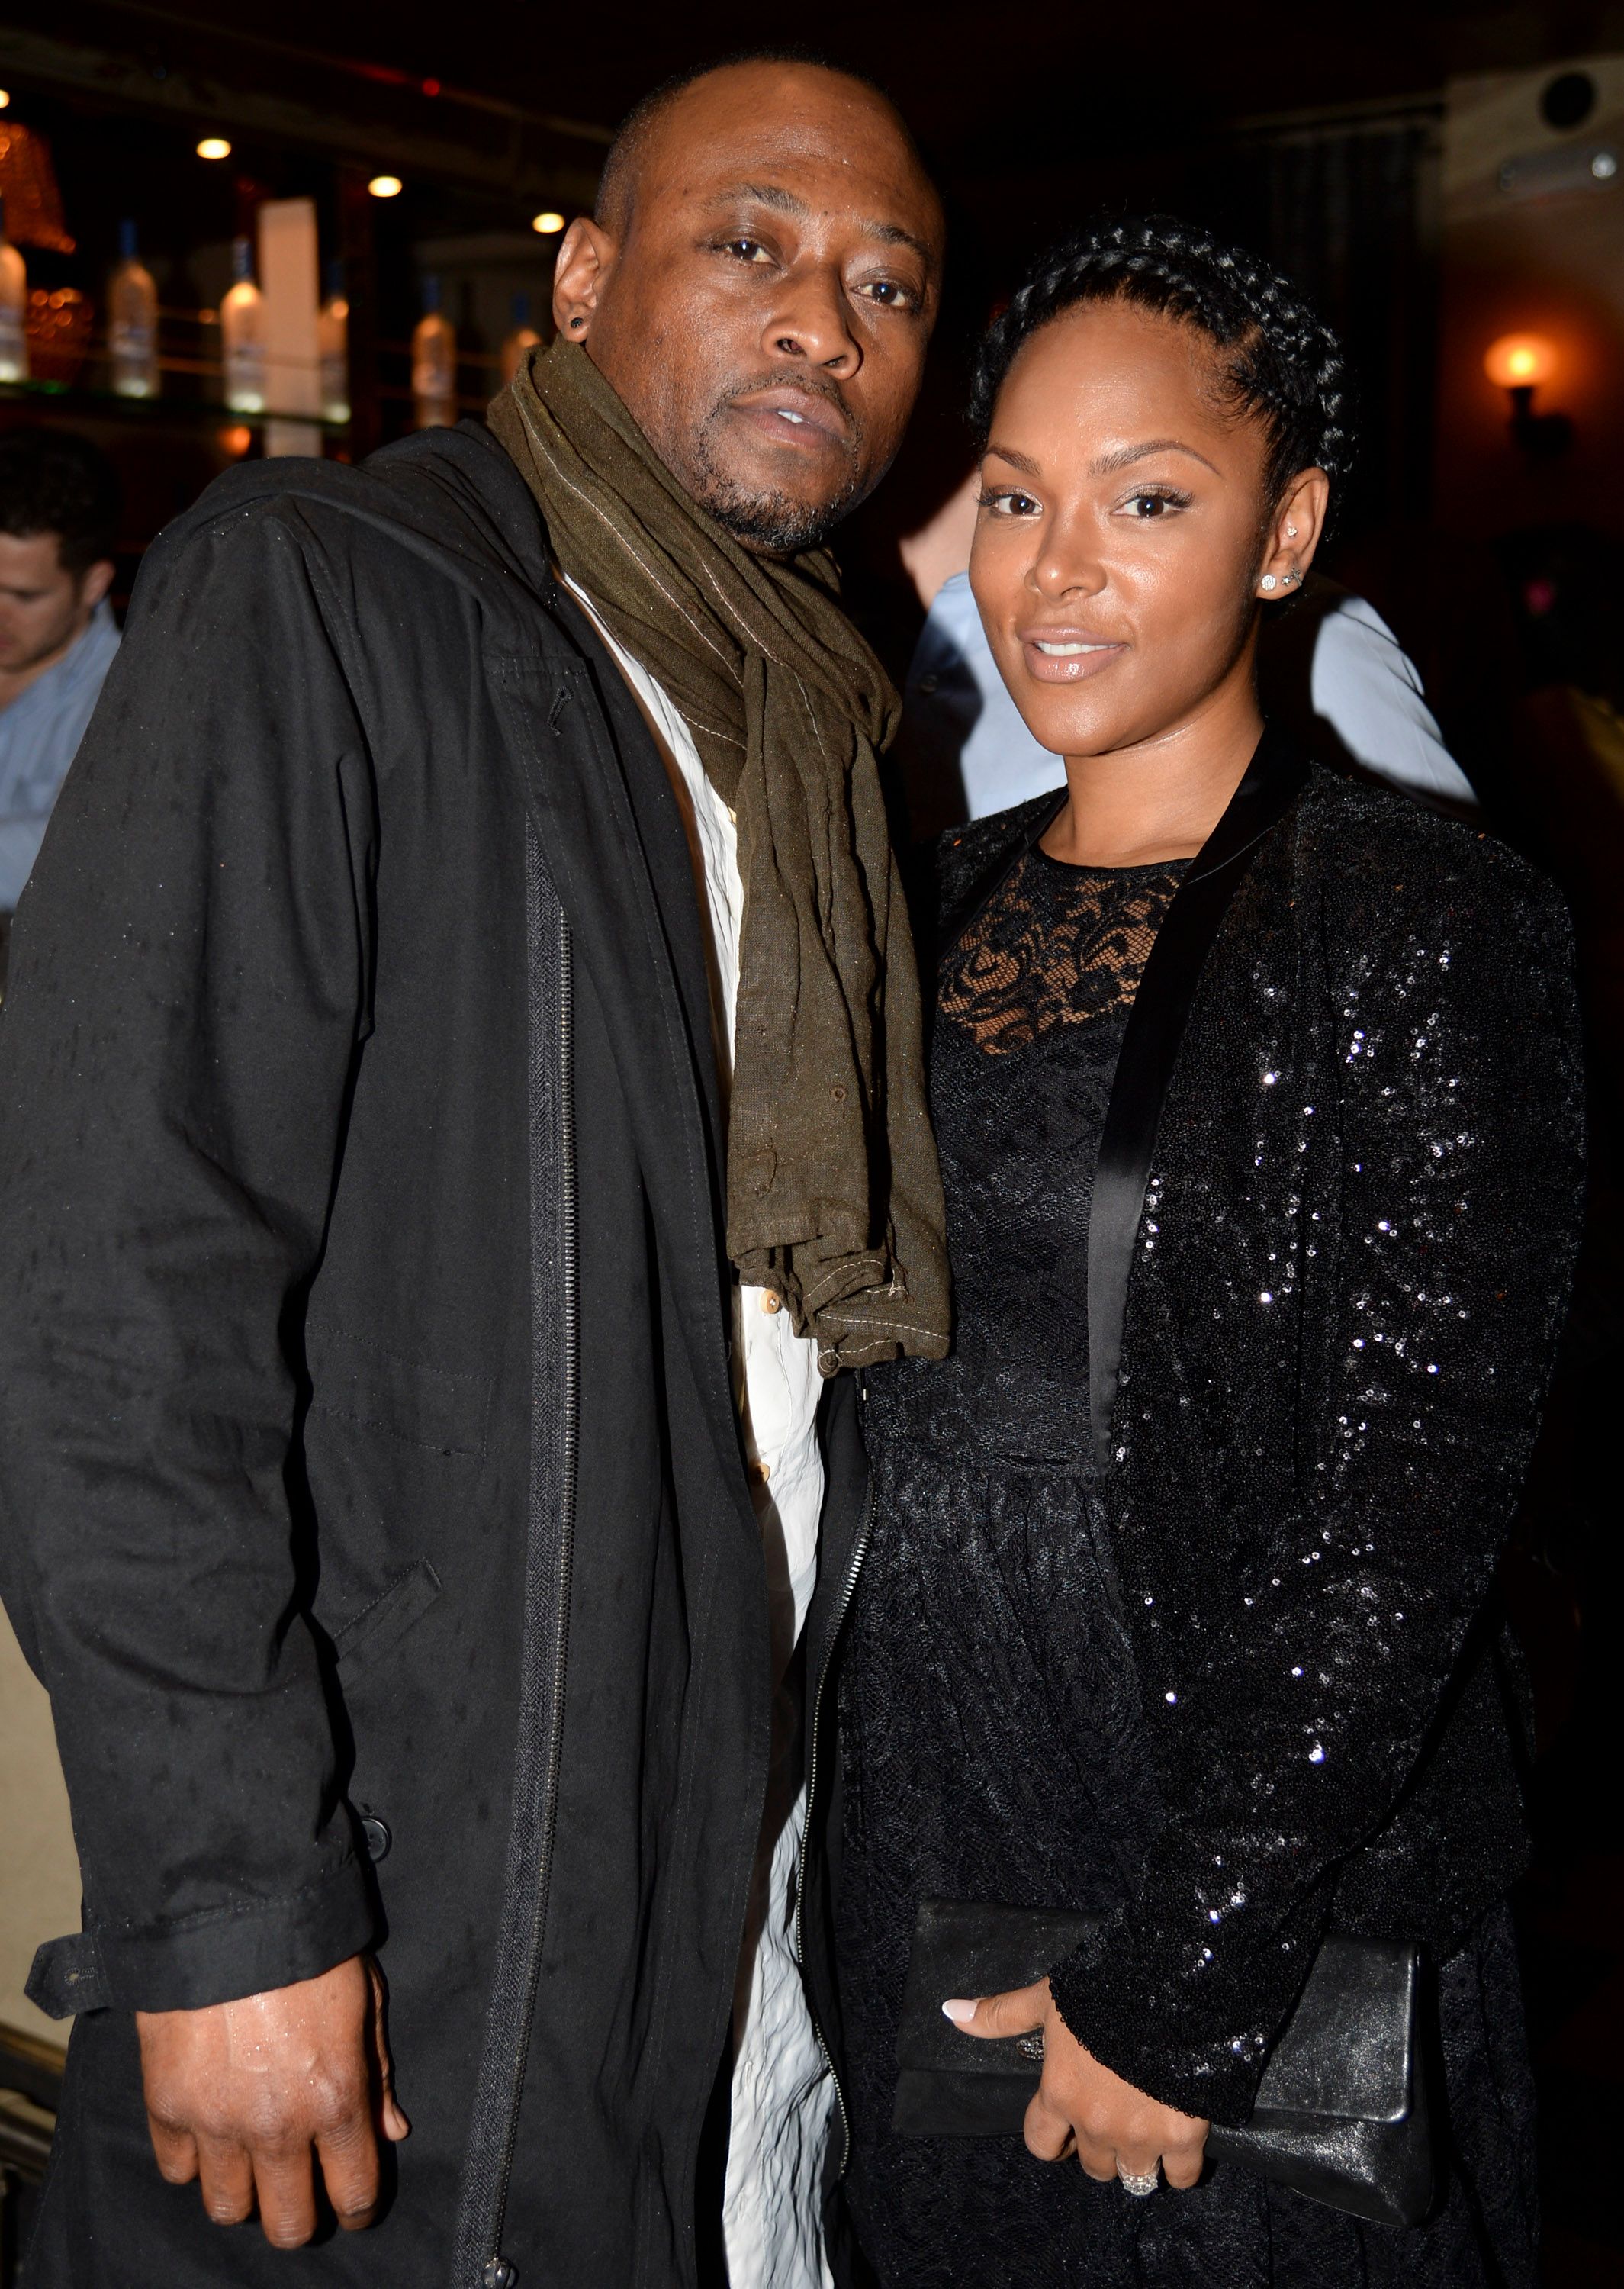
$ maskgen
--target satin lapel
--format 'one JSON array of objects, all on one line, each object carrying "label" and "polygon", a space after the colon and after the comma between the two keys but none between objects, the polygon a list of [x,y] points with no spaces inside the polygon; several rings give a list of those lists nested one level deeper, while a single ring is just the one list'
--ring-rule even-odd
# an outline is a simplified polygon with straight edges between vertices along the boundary
[{"label": "satin lapel", "polygon": [[1228,808],[1186,874],[1157,934],[1125,1031],[1100,1146],[1090,1209],[1087,1278],[1091,1419],[1095,1453],[1103,1476],[1110,1469],[1111,1421],[1117,1392],[1127,1291],[1162,1106],[1201,970],[1236,890],[1260,841],[1286,812],[1308,777],[1309,762],[1279,734],[1267,730]]},{"label": "satin lapel", "polygon": [[[755,1530],[740,1458],[730,1376],[716,1192],[709,1150],[704,1057],[713,1065],[706,1001],[702,1042],[696,1044],[665,932],[663,910],[593,671],[584,658],[487,653],[487,669],[578,958],[591,970],[609,1030],[656,1224],[669,1256],[673,1287],[691,1316],[694,1368],[725,1475]],[[695,905],[693,878],[678,823],[680,881],[667,889],[666,905]]]}]

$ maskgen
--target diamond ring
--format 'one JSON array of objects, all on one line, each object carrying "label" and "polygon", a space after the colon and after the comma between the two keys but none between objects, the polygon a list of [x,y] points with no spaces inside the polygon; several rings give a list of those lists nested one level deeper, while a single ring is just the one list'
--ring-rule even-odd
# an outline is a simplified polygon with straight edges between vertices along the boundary
[{"label": "diamond ring", "polygon": [[1159,2182],[1158,2165],[1153,2167],[1148,2173],[1135,2174],[1124,2170],[1118,2165],[1118,2175],[1124,2190],[1131,2196],[1141,2198],[1148,2197],[1157,2190]]}]

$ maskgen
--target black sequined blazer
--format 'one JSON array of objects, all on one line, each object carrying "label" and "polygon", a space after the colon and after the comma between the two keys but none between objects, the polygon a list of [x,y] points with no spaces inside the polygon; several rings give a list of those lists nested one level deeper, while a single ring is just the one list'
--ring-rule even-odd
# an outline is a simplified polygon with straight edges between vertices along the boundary
[{"label": "black sequined blazer", "polygon": [[[1270,735],[1227,824],[1192,869],[1165,924],[1131,1020],[1103,1146],[1090,1238],[1091,1370],[1118,1572],[1166,1817],[1135,1899],[1053,1982],[1065,2019],[1095,2055],[1166,2103],[1224,2122],[1245,2120],[1273,2037],[1328,1926],[1418,1937],[1447,1954],[1521,1866],[1520,1727],[1491,1588],[1533,1441],[1570,1286],[1582,1192],[1581,1086],[1567,916],[1551,886],[1487,833],[1304,764]],[[1057,807],[1050,796],[944,839],[943,904],[962,921]]]}]

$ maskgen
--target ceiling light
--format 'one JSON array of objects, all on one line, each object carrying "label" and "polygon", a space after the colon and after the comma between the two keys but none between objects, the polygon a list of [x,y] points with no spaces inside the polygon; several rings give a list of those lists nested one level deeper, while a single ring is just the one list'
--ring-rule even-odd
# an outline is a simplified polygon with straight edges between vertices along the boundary
[{"label": "ceiling light", "polygon": [[233,147],[229,140],[222,137],[211,136],[201,140],[196,146],[196,156],[208,161],[218,161],[225,159],[231,156]]},{"label": "ceiling light", "polygon": [[532,227],[536,232],[545,235],[553,235],[562,231],[565,227],[565,216],[557,211],[548,210],[537,213],[532,219]]},{"label": "ceiling light", "polygon": [[403,187],[400,178],[390,174],[380,174],[369,180],[368,188],[371,195],[378,198],[392,198],[399,195]]}]

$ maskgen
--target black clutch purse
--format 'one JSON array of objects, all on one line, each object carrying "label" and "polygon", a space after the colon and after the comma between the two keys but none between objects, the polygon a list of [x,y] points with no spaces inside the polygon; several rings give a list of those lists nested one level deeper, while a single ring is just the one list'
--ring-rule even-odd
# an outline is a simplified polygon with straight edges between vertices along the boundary
[{"label": "black clutch purse", "polygon": [[[1252,2116],[1243,2129],[1213,2126],[1206,2148],[1210,2159],[1251,2170],[1321,2203],[1383,2225],[1417,2225],[1433,2201],[1434,2164],[1423,2058],[1418,2041],[1419,1956],[1413,1944],[1333,1934],[1323,1942],[1298,2004],[1271,2053]],[[897,2044],[898,2076],[893,2127],[900,2133],[940,2137],[1019,2135],[1041,2072],[1041,2044],[1035,2037],[983,2039],[964,2035],[942,2014],[943,2000],[1007,1992],[1042,1979],[1095,1928],[1096,1918],[1075,1912],[931,1900],[921,1903],[916,1924]]]}]

